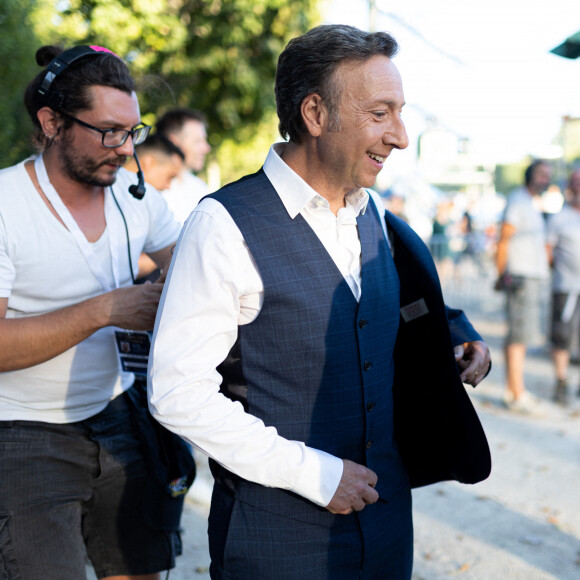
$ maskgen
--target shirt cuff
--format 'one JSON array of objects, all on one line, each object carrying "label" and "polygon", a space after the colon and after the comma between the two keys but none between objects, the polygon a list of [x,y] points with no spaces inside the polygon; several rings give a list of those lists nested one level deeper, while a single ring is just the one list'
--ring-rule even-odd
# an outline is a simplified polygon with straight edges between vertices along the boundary
[{"label": "shirt cuff", "polygon": [[319,506],[326,507],[332,499],[339,485],[343,471],[343,460],[323,451],[307,447],[306,449],[304,465],[299,478],[297,480],[292,491],[308,499]]}]

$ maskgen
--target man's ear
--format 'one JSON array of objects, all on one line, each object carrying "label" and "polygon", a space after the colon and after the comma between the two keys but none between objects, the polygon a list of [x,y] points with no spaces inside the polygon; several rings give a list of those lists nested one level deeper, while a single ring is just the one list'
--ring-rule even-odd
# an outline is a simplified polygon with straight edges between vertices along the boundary
[{"label": "man's ear", "polygon": [[37,111],[37,115],[42,131],[47,138],[52,139],[57,135],[62,124],[62,118],[51,108],[46,106]]},{"label": "man's ear", "polygon": [[149,169],[154,166],[156,161],[153,154],[145,153],[139,153],[138,151],[140,164],[142,169],[143,173],[147,174]]},{"label": "man's ear", "polygon": [[328,112],[320,95],[316,93],[313,93],[304,98],[301,105],[301,112],[304,124],[309,134],[315,137],[320,136],[323,128],[327,122]]},{"label": "man's ear", "polygon": [[182,146],[181,139],[175,134],[172,133],[165,135],[167,139],[181,150],[183,148]]}]

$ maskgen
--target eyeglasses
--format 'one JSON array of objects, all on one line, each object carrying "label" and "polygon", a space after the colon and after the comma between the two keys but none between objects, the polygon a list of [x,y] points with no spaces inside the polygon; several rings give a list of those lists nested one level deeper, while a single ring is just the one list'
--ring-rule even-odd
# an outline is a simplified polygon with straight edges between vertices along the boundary
[{"label": "eyeglasses", "polygon": [[138,145],[144,142],[151,130],[150,126],[143,124],[137,126],[130,130],[118,129],[108,128],[110,129],[100,129],[73,116],[63,111],[59,111],[63,116],[72,120],[82,126],[101,133],[102,137],[102,145],[107,148],[116,148],[122,146],[127,140],[130,135],[134,146]]}]

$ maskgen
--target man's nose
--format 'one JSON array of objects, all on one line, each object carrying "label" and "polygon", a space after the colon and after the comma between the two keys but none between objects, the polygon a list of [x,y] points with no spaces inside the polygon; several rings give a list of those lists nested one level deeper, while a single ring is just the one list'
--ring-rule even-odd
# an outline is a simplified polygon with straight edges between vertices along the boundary
[{"label": "man's nose", "polygon": [[404,123],[401,118],[397,116],[392,125],[384,134],[383,141],[385,144],[390,145],[398,149],[403,149],[407,148],[409,144],[409,140]]},{"label": "man's nose", "polygon": [[120,146],[115,148],[116,153],[120,156],[132,157],[134,154],[134,148],[133,141],[130,135],[125,142]]}]

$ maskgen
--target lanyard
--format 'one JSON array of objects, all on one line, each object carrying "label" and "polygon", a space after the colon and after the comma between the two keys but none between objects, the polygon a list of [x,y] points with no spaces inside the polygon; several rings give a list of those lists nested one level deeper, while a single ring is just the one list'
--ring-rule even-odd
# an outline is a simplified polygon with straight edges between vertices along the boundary
[{"label": "lanyard", "polygon": [[104,206],[106,226],[109,232],[109,242],[114,283],[114,287],[111,286],[108,276],[95,256],[93,248],[60,197],[49,179],[41,154],[36,158],[34,166],[41,189],[64,224],[74,239],[90,269],[106,293],[120,286],[119,265],[119,249],[123,244],[122,234],[123,228],[121,221],[120,210],[117,211],[109,189],[104,190],[105,200]]}]

